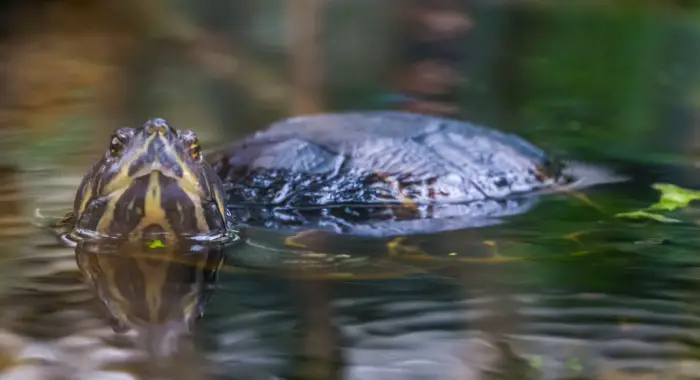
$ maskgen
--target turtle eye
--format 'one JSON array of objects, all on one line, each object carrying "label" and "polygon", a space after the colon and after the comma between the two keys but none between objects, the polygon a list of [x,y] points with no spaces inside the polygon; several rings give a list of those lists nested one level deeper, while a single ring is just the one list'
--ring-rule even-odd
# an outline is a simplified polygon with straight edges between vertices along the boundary
[{"label": "turtle eye", "polygon": [[115,157],[119,155],[119,154],[122,150],[124,146],[123,142],[118,138],[119,137],[115,135],[111,137],[110,146],[110,154]]},{"label": "turtle eye", "polygon": [[195,141],[191,143],[188,149],[193,160],[198,161],[202,159],[201,147],[198,141],[198,140],[195,139]]},{"label": "turtle eye", "polygon": [[194,132],[190,130],[185,130],[183,131],[179,131],[178,134],[180,138],[191,157],[196,163],[202,160],[202,153],[200,144],[198,138]]},{"label": "turtle eye", "polygon": [[128,140],[133,134],[133,130],[130,128],[119,128],[112,136],[110,142],[110,146],[109,150],[111,156],[115,157],[119,156],[122,152]]}]

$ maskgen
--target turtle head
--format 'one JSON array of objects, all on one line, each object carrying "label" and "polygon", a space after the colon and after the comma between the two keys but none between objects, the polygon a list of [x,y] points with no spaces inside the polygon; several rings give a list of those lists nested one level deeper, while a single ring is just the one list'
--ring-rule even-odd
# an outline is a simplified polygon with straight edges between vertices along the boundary
[{"label": "turtle head", "polygon": [[104,154],[85,175],[77,191],[72,215],[74,232],[121,238],[136,239],[145,238],[147,234],[162,233],[177,237],[188,235],[217,234],[224,232],[228,225],[223,197],[222,183],[209,164],[204,161],[199,142],[195,133],[188,130],[176,130],[163,119],[151,119],[139,128],[122,127],[115,131]]}]

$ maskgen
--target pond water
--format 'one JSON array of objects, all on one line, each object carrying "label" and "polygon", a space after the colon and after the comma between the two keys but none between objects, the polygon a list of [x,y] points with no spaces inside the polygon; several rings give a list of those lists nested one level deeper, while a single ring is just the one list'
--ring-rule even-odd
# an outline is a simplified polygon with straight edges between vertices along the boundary
[{"label": "pond water", "polygon": [[[680,222],[620,219],[617,214],[646,208],[660,199],[653,183],[669,183],[700,189],[695,158],[699,107],[700,17],[697,9],[659,2],[643,6],[588,4],[577,8],[526,2],[518,5],[447,2],[429,6],[417,1],[396,11],[392,2],[318,1],[325,7],[322,43],[325,91],[320,95],[302,79],[280,98],[296,104],[282,108],[260,93],[261,82],[250,91],[247,83],[269,79],[262,66],[285,77],[279,61],[288,59],[281,28],[288,11],[265,0],[254,6],[201,5],[185,1],[179,5],[194,22],[253,51],[261,65],[238,62],[251,76],[233,84],[208,77],[196,70],[172,68],[183,58],[170,47],[147,45],[132,59],[126,109],[86,141],[84,124],[95,116],[74,115],[78,129],[60,130],[49,138],[36,135],[7,149],[0,175],[0,379],[9,379],[623,379],[700,379],[700,238],[696,205],[663,214]],[[85,168],[106,148],[110,129],[125,123],[134,124],[158,115],[200,132],[205,145],[214,146],[260,128],[274,119],[309,110],[383,109],[389,108],[437,113],[515,132],[556,155],[603,164],[630,177],[630,181],[542,197],[535,207],[496,226],[401,237],[367,238],[316,233],[301,236],[302,246],[284,246],[291,233],[253,229],[231,250],[191,342],[168,358],[151,358],[132,339],[135,333],[115,334],[95,294],[86,286],[72,250],[30,223],[36,208],[48,216],[68,210]],[[268,267],[255,271],[238,264],[253,261]],[[333,260],[333,266],[313,267],[320,260]],[[286,259],[296,262],[290,267],[278,265]]]}]

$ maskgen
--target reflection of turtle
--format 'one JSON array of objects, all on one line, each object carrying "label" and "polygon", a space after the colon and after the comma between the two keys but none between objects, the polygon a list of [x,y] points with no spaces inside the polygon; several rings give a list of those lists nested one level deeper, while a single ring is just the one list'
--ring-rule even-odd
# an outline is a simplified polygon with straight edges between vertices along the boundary
[{"label": "reflection of turtle", "polygon": [[113,329],[118,332],[124,332],[133,328],[141,334],[143,347],[156,355],[167,355],[177,350],[182,338],[192,332],[195,321],[203,315],[206,303],[212,294],[224,257],[222,244],[181,244],[170,246],[151,243],[146,245],[127,243],[116,249],[102,239],[80,241],[76,246],[76,256],[78,265],[88,284],[95,293],[108,315]]}]

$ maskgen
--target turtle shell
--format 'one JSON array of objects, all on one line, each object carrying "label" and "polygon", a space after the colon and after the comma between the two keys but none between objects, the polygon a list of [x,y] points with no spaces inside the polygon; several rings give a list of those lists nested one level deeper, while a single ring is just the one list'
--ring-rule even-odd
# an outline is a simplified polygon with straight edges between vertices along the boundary
[{"label": "turtle shell", "polygon": [[397,111],[371,111],[327,114],[294,117],[275,122],[266,129],[249,136],[216,153],[211,162],[227,188],[227,205],[240,221],[252,225],[278,228],[311,226],[367,234],[403,234],[492,224],[496,217],[519,213],[528,209],[534,200],[529,195],[544,188],[571,183],[577,179],[564,174],[562,164],[549,158],[543,151],[518,136],[452,119]]}]

